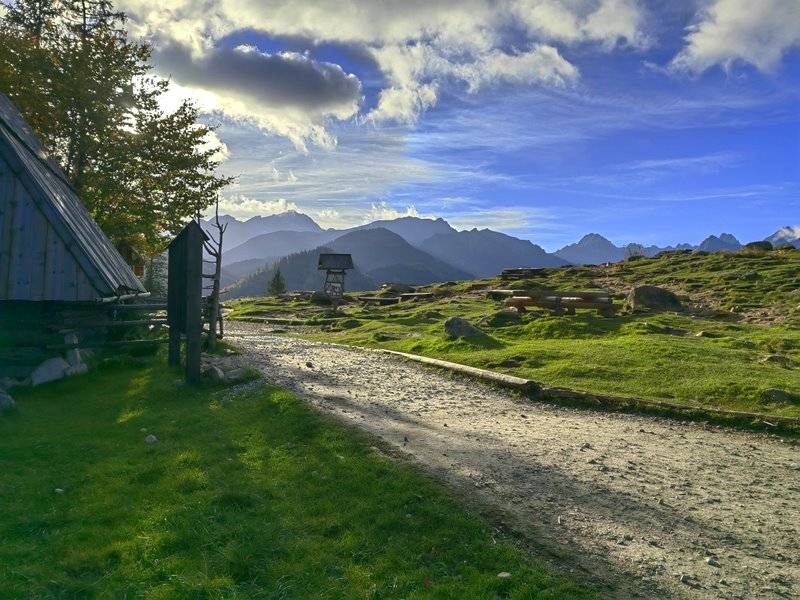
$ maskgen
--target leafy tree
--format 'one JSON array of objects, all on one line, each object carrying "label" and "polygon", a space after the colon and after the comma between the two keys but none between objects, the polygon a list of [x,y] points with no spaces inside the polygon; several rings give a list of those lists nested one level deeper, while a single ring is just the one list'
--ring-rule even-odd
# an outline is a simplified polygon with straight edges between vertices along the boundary
[{"label": "leafy tree", "polygon": [[286,283],[280,270],[281,269],[277,269],[274,275],[270,281],[268,287],[268,291],[269,295],[276,296],[280,296],[286,292]]},{"label": "leafy tree", "polygon": [[0,18],[0,91],[8,94],[64,169],[70,181],[99,224],[116,243],[124,243],[144,255],[152,255],[162,247],[165,233],[176,233],[188,219],[196,216],[213,203],[218,191],[232,180],[217,175],[216,149],[206,142],[213,128],[200,122],[197,108],[188,101],[169,114],[159,107],[159,97],[167,91],[169,83],[150,74],[150,48],[147,44],[129,41],[125,27],[125,14],[116,11],[108,0],[0,0],[5,3],[5,13]]}]

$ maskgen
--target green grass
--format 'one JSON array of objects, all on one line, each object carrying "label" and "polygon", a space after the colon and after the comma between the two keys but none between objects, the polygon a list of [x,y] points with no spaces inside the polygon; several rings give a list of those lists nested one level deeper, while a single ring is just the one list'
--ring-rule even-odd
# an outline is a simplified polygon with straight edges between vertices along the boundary
[{"label": "green grass", "polygon": [[[224,401],[232,392],[208,387],[187,388],[160,356],[133,359],[138,365],[106,366],[88,375],[16,393],[19,410],[0,416],[0,597],[73,598],[109,597],[194,598],[587,598],[591,593],[542,565],[466,511],[443,488],[410,467],[377,453],[368,440],[312,411],[286,391],[258,384]],[[151,447],[143,441],[148,432],[160,440]],[[503,570],[513,574],[508,580],[496,577]]]},{"label": "green grass", "polygon": [[[299,301],[284,303],[270,297],[232,302],[234,318],[254,319],[274,317],[306,319],[308,326],[299,330],[298,334],[340,343],[410,352],[534,379],[544,385],[566,387],[581,391],[667,401],[691,406],[800,416],[800,287],[800,250],[783,250],[757,255],[702,255],[672,254],[659,258],[628,261],[607,267],[573,267],[547,270],[542,277],[526,282],[503,282],[498,279],[432,286],[436,301],[364,308],[350,304],[338,321],[313,324],[313,308]],[[621,304],[626,289],[641,284],[661,285],[679,293],[691,310],[684,313],[639,314],[625,313],[606,319],[591,311],[580,311],[574,316],[524,315],[518,324],[490,318],[502,308],[502,302],[486,299],[486,290],[495,287],[523,288],[537,285],[563,290],[607,287],[615,291]],[[450,316],[462,316],[479,325],[488,336],[473,340],[450,340],[444,335],[443,322]],[[798,401],[781,404],[762,404],[761,391],[775,386],[794,395]],[[798,369],[760,362],[774,353],[794,361]]]}]

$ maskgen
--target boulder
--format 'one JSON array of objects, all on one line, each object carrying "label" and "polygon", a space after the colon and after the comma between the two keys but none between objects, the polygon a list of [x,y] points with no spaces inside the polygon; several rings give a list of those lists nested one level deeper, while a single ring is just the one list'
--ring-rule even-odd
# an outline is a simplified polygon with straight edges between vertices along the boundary
[{"label": "boulder", "polygon": [[210,379],[213,383],[225,383],[227,379],[226,375],[220,367],[215,365],[210,366],[204,370],[203,374]]},{"label": "boulder", "polygon": [[789,357],[773,354],[771,354],[761,359],[759,362],[769,364],[775,365],[790,369],[794,367],[795,365],[794,361]]},{"label": "boulder", "polygon": [[63,358],[58,357],[49,359],[40,364],[34,371],[31,376],[31,382],[33,386],[39,385],[64,378],[70,366]]},{"label": "boulder", "polygon": [[449,337],[454,339],[461,338],[470,338],[479,337],[485,335],[483,331],[474,326],[465,319],[458,317],[451,317],[445,322],[444,327],[445,332]]},{"label": "boulder", "polygon": [[675,294],[668,290],[654,286],[645,285],[634,288],[628,295],[628,302],[632,310],[637,311],[658,310],[675,311],[679,311],[683,310],[683,305]]},{"label": "boulder", "polygon": [[0,388],[0,412],[12,409],[16,407],[16,403],[9,393]]},{"label": "boulder", "polygon": [[761,394],[761,401],[767,403],[788,403],[793,400],[792,396],[786,391],[776,388],[765,389]]}]

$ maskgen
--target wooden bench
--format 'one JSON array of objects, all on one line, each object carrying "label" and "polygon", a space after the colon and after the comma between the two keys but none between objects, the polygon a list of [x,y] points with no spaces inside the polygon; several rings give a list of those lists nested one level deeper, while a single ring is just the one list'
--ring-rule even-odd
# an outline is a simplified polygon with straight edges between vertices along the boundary
[{"label": "wooden bench", "polygon": [[568,314],[575,314],[576,309],[584,309],[597,310],[601,315],[610,317],[615,315],[618,307],[613,304],[613,300],[607,292],[570,292],[559,293],[536,293],[510,296],[505,302],[505,306],[514,307],[521,311],[525,311],[527,307],[534,306],[546,309],[557,315]]}]

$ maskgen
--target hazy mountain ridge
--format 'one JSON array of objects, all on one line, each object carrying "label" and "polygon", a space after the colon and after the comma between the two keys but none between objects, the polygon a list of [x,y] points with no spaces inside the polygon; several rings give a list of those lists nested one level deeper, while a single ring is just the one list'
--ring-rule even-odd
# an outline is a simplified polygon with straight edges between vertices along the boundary
[{"label": "hazy mountain ridge", "polygon": [[[380,264],[364,268],[364,278],[373,270],[379,279],[421,283],[432,275],[448,279],[492,276],[509,267],[555,267],[567,264],[597,264],[624,260],[627,246],[617,246],[598,233],[591,233],[551,254],[530,241],[487,229],[479,230],[457,231],[443,219],[429,219],[410,217],[378,221],[343,230],[323,229],[307,215],[290,211],[285,213],[241,221],[224,214],[219,219],[227,225],[223,263],[227,283],[248,275],[270,264],[300,252],[304,252],[324,246],[339,252],[353,253],[347,244],[371,239],[369,252],[357,251],[368,262],[376,254],[382,257]],[[631,251],[651,256],[663,251],[689,249],[713,252],[738,250],[742,245],[733,234],[723,233],[718,236],[710,235],[698,245],[682,244],[667,247],[631,245]],[[418,263],[419,257],[411,257],[406,248],[393,262],[385,260],[397,243],[396,238],[384,235],[347,238],[351,233],[382,230],[402,239],[408,247],[415,248],[425,253],[424,266]],[[785,226],[766,239],[776,245],[788,243],[800,248],[800,226]],[[201,222],[205,228],[210,227],[211,220]]]},{"label": "hazy mountain ridge", "polygon": [[226,288],[226,298],[232,298],[265,294],[267,284],[277,269],[281,270],[287,283],[287,289],[294,291],[321,289],[325,275],[317,270],[317,256],[323,252],[350,253],[353,257],[355,269],[347,273],[346,288],[353,291],[372,289],[383,283],[399,281],[419,285],[448,280],[470,279],[475,277],[471,273],[463,271],[433,257],[410,244],[399,235],[383,228],[352,231],[323,246],[290,255]]},{"label": "hazy mountain ridge", "polygon": [[497,275],[503,268],[518,267],[554,267],[568,265],[567,261],[551,254],[532,242],[487,229],[475,229],[468,231],[455,231],[437,234],[423,241],[419,247],[433,256],[480,277]]},{"label": "hazy mountain ridge", "polygon": [[617,246],[606,238],[596,233],[589,233],[576,243],[568,245],[556,251],[555,255],[573,264],[599,264],[623,260],[629,247],[631,252],[640,252],[650,258],[663,251],[686,250],[697,250],[709,252],[730,251],[736,251],[743,246],[736,237],[728,233],[723,233],[718,236],[712,234],[706,238],[698,245],[683,243],[673,246],[660,247],[655,245],[647,246],[641,246],[637,244],[631,244],[624,246]]},{"label": "hazy mountain ridge", "polygon": [[[227,226],[223,240],[226,252],[257,236],[280,231],[322,231],[321,227],[309,216],[295,211],[285,211],[287,212],[264,216],[256,216],[242,222],[230,215],[219,215],[220,223]],[[217,230],[215,226],[215,220],[213,217],[208,219],[201,219],[200,224],[203,229],[217,237]]]},{"label": "hazy mountain ridge", "polygon": [[416,217],[400,217],[400,218],[388,220],[380,220],[361,226],[352,228],[346,231],[352,231],[381,228],[386,229],[401,236],[408,242],[413,245],[418,246],[426,240],[438,234],[458,233],[443,219],[428,219]]}]

